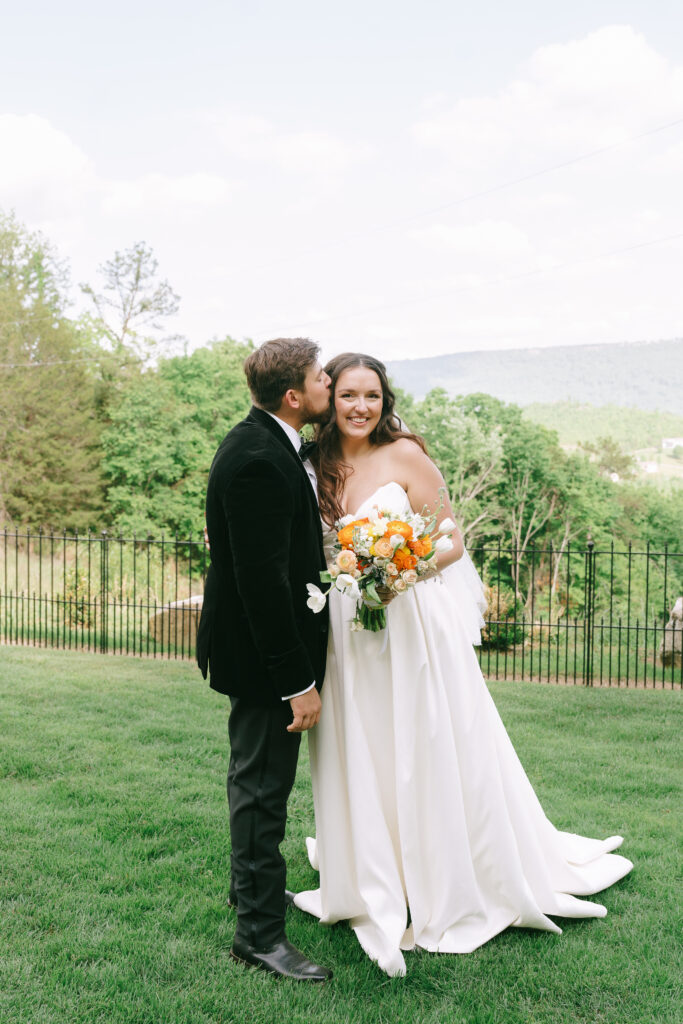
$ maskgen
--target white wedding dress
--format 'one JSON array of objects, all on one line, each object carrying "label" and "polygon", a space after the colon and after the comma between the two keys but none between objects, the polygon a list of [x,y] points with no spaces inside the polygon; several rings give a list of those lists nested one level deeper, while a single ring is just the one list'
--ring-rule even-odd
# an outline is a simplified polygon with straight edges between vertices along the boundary
[{"label": "white wedding dress", "polygon": [[[320,873],[320,889],[298,893],[294,903],[329,924],[348,919],[366,953],[389,975],[405,974],[404,951],[415,947],[446,953],[468,953],[511,925],[561,932],[548,915],[579,918],[605,916],[603,905],[575,898],[599,892],[625,875],[633,866],[626,858],[609,853],[623,842],[619,835],[600,841],[556,830],[546,817],[513,748],[484,681],[473,647],[482,624],[482,584],[466,555],[437,579],[422,582],[393,601],[387,611],[387,629],[378,633],[350,631],[356,602],[336,592],[330,595],[331,635],[320,722],[309,734],[317,838],[307,840],[310,862]],[[356,512],[359,518],[377,505],[404,515],[410,511],[406,492],[391,482],[379,488]]]}]

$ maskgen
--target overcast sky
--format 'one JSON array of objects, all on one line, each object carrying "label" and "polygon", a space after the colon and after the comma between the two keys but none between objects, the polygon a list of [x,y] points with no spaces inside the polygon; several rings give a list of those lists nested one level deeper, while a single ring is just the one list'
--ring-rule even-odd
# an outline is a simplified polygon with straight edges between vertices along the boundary
[{"label": "overcast sky", "polygon": [[162,272],[181,296],[181,312],[168,327],[186,336],[192,348],[227,334],[237,338],[305,334],[321,341],[326,356],[352,347],[389,359],[467,350],[683,337],[683,5],[676,0],[575,0],[571,3],[438,0],[350,0],[334,5],[315,0],[194,0],[120,0],[115,4],[44,0],[3,3],[0,73],[0,207],[47,235],[71,264],[73,280],[95,282],[97,265],[140,239],[153,246]]}]

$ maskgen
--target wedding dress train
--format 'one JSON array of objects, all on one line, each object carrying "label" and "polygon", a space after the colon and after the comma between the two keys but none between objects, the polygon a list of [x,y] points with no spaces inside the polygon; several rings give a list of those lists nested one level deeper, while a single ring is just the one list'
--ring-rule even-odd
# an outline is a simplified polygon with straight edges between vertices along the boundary
[{"label": "wedding dress train", "polygon": [[[317,839],[307,841],[311,864],[320,871],[320,889],[298,893],[294,903],[327,923],[348,919],[366,953],[389,975],[405,974],[403,951],[416,947],[444,953],[469,953],[509,926],[531,927],[558,933],[562,930],[548,917],[603,917],[607,911],[600,904],[577,898],[599,892],[625,875],[633,866],[626,858],[610,853],[623,842],[619,835],[600,841],[556,830],[545,815],[514,750],[483,679],[473,647],[481,628],[482,587],[467,555],[436,579],[425,581],[397,598],[388,609],[386,630],[378,633],[350,631],[356,602],[336,592],[331,595],[331,636],[320,723],[309,734]],[[410,511],[407,495],[400,484],[381,486],[357,511],[360,518],[376,505],[406,516]]]}]

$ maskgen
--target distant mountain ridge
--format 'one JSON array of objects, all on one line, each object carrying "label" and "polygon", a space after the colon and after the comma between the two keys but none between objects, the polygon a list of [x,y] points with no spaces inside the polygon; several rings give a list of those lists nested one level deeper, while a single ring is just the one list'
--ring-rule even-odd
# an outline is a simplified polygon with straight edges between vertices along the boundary
[{"label": "distant mountain ridge", "polygon": [[387,362],[387,368],[394,383],[417,398],[421,398],[434,387],[443,387],[452,395],[485,392],[506,401],[525,406],[535,402],[550,402],[572,400],[600,406],[608,404],[680,413],[683,408],[683,337],[669,340],[455,353],[447,355]]}]

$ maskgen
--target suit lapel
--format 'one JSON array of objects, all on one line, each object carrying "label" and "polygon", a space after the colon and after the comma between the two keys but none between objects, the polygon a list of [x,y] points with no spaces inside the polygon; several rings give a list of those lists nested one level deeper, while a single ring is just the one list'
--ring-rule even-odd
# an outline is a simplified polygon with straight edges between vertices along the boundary
[{"label": "suit lapel", "polygon": [[279,442],[287,456],[290,458],[298,473],[302,475],[305,480],[307,493],[311,507],[317,520],[319,516],[319,510],[315,493],[305,468],[301,459],[284,430],[282,429],[272,415],[253,405],[246,419],[263,427],[270,433],[275,440]]}]

